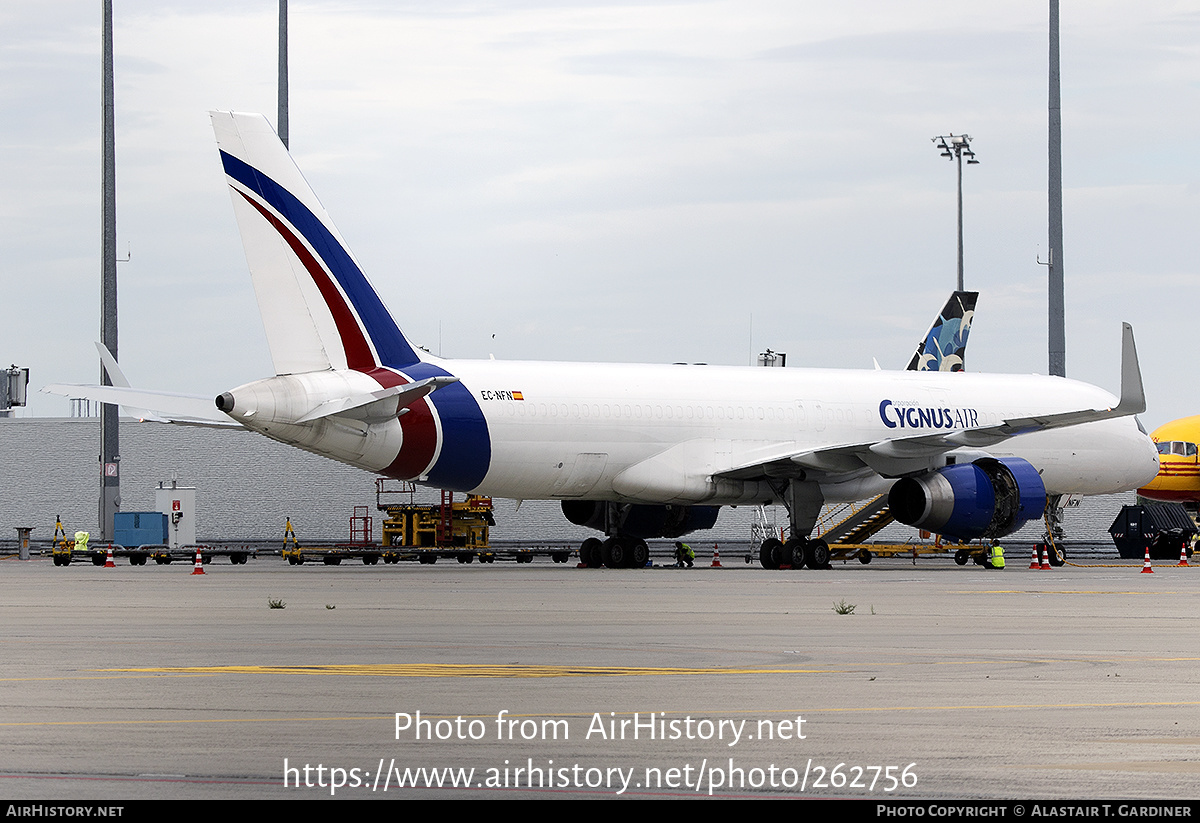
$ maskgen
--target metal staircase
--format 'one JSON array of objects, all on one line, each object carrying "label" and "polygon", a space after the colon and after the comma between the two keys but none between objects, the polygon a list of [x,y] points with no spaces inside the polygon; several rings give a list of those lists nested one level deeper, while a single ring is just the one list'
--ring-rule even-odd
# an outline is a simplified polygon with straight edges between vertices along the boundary
[{"label": "metal staircase", "polygon": [[831,506],[824,511],[817,525],[816,533],[829,544],[860,544],[894,521],[894,517],[888,508],[886,495],[880,495],[869,500]]}]

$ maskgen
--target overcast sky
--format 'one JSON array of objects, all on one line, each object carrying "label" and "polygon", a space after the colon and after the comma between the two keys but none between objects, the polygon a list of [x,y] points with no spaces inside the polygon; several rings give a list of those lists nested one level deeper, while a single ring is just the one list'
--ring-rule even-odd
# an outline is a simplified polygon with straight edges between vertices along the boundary
[{"label": "overcast sky", "polygon": [[[690,2],[295,2],[290,9],[291,150],[404,331],[415,341],[449,357],[747,364],[765,346],[788,352],[788,366],[901,367],[955,283],[955,167],[933,148],[934,135],[968,132],[981,164],[964,168],[966,284],[981,292],[967,363],[972,371],[1046,372],[1046,256],[1047,0],[1011,0],[986,3],[892,0]],[[1200,2],[1069,1],[1062,4],[1062,98],[1068,375],[1117,390],[1121,320],[1134,323],[1150,407],[1143,418],[1149,427],[1200,411],[1194,359],[1200,214]],[[276,113],[276,0],[114,0],[118,216],[119,274],[119,358],[134,385],[211,395],[272,371],[207,113],[213,108]],[[0,5],[0,263],[3,279],[0,360],[30,367],[33,391],[50,382],[96,382],[100,264],[100,1],[7,1]],[[30,415],[66,415],[68,400],[31,391]]]}]

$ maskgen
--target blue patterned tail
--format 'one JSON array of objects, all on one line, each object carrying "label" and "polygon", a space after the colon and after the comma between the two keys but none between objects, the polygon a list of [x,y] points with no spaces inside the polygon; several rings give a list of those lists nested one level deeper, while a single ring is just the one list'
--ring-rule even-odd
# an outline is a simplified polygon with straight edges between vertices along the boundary
[{"label": "blue patterned tail", "polygon": [[970,329],[973,318],[978,292],[956,291],[950,297],[942,311],[918,346],[906,370],[914,371],[962,371],[965,367],[965,353]]}]

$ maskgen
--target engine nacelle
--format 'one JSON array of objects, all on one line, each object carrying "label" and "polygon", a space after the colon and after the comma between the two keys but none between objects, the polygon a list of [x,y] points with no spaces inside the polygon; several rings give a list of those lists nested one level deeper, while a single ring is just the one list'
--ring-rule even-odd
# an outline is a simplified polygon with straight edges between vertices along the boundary
[{"label": "engine nacelle", "polygon": [[920,476],[903,478],[895,483],[889,493],[889,507],[899,522],[932,532],[964,540],[1001,537],[1012,533],[1029,521],[1042,516],[1046,501],[1046,490],[1039,473],[1028,461],[1020,458],[997,459],[985,457],[970,463],[949,466]]},{"label": "engine nacelle", "polygon": [[561,505],[564,514],[571,523],[608,533],[610,512],[615,521],[613,525],[619,534],[643,539],[680,537],[694,531],[712,528],[720,511],[718,506],[700,506],[625,504],[596,501],[564,500]]}]

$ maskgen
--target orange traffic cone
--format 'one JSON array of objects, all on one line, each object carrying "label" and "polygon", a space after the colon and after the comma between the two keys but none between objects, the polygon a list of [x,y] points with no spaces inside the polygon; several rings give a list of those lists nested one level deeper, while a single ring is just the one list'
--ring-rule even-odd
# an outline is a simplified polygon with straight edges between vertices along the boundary
[{"label": "orange traffic cone", "polygon": [[1051,566],[1049,562],[1049,547],[1042,543],[1042,550],[1040,568],[1042,570],[1050,570]]},{"label": "orange traffic cone", "polygon": [[202,567],[202,558],[200,550],[197,548],[192,575],[203,575],[205,573]]},{"label": "orange traffic cone", "polygon": [[1148,573],[1153,573],[1153,571],[1149,554],[1149,547],[1147,546],[1145,550],[1144,559],[1144,564],[1141,573],[1145,574]]},{"label": "orange traffic cone", "polygon": [[710,567],[722,567],[719,556],[719,549],[717,545],[718,544],[714,544],[714,552],[712,562]]},{"label": "orange traffic cone", "polygon": [[1039,544],[1035,544],[1032,551],[1031,563],[1028,569],[1035,570],[1040,568],[1038,557]]},{"label": "orange traffic cone", "polygon": [[1185,542],[1181,546],[1181,550],[1179,562],[1178,561],[1177,566],[1182,566],[1186,567],[1190,565],[1187,561],[1187,547]]},{"label": "orange traffic cone", "polygon": [[110,544],[107,550],[106,561],[104,565],[105,568],[115,568],[115,564],[113,556],[112,545]]}]

